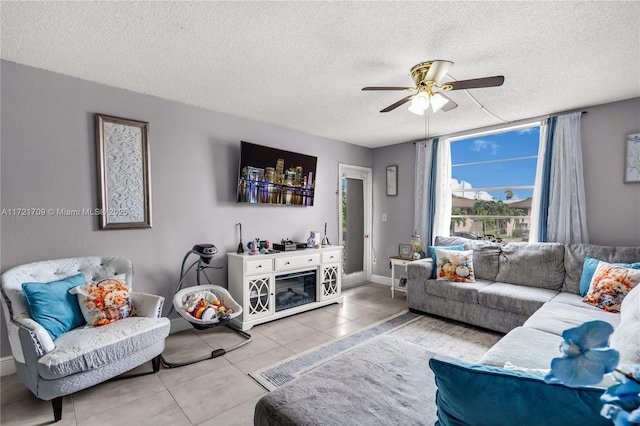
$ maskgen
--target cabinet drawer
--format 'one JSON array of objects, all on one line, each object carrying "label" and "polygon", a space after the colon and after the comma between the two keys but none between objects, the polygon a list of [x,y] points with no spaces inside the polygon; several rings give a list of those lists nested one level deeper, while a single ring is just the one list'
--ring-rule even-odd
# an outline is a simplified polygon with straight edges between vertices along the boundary
[{"label": "cabinet drawer", "polygon": [[322,264],[327,263],[338,262],[340,259],[340,252],[339,250],[337,251],[322,252]]},{"label": "cabinet drawer", "polygon": [[302,256],[296,256],[280,258],[275,258],[275,269],[278,270],[290,269],[295,268],[309,266],[317,266],[320,262],[320,254],[318,253],[311,254]]},{"label": "cabinet drawer", "polygon": [[258,260],[246,260],[246,274],[260,273],[265,272],[271,272],[273,268],[273,263],[272,259],[262,259]]}]

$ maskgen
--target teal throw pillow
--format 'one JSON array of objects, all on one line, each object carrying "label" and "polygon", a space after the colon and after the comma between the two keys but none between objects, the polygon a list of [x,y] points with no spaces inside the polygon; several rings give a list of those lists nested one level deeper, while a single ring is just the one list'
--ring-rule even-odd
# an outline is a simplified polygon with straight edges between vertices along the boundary
[{"label": "teal throw pillow", "polygon": [[[583,265],[582,273],[579,285],[580,294],[583,298],[589,291],[592,279],[597,267],[600,260],[593,258],[589,257],[585,257]],[[627,268],[632,269],[640,269],[640,262],[635,263],[613,263],[613,265]]]},{"label": "teal throw pillow", "polygon": [[437,260],[435,250],[435,248],[440,248],[448,250],[451,250],[462,251],[466,249],[463,246],[459,245],[455,246],[428,246],[428,253],[429,255],[432,259],[434,264],[434,268],[432,274],[432,279],[436,279],[437,277]]},{"label": "teal throw pillow", "polygon": [[[487,425],[498,426],[570,425],[611,426],[611,422],[599,414],[604,403],[599,400],[605,389],[594,387],[583,387],[573,388],[560,384],[547,384],[540,376],[496,367],[443,361],[433,358],[429,362],[429,366],[434,371],[437,388],[436,401],[438,417],[436,425],[445,426]],[[636,399],[625,403],[626,408],[637,406],[640,400]]]},{"label": "teal throw pillow", "polygon": [[86,283],[85,275],[81,273],[61,280],[45,283],[31,282],[22,284],[22,288],[26,298],[30,313],[32,318],[47,330],[54,340],[59,336],[65,332],[85,324],[85,320],[81,311],[76,295],[67,293],[70,289]]}]

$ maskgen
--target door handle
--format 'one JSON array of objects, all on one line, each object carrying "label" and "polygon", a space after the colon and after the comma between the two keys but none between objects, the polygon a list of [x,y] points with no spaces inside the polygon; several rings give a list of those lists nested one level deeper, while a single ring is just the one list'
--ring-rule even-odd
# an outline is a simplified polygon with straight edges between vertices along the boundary
[{"label": "door handle", "polygon": [[368,239],[369,237],[368,233],[367,235],[366,233],[364,236],[365,239]]}]

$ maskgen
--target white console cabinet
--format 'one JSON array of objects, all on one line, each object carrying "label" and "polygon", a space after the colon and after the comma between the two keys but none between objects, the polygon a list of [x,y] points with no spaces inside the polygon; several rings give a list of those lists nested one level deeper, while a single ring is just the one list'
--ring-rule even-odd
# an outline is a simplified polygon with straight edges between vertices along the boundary
[{"label": "white console cabinet", "polygon": [[228,253],[228,289],[231,295],[243,308],[242,314],[231,320],[244,331],[249,330],[255,325],[323,306],[333,303],[342,303],[341,288],[342,264],[342,246],[329,246],[325,248],[298,250],[256,255]]}]

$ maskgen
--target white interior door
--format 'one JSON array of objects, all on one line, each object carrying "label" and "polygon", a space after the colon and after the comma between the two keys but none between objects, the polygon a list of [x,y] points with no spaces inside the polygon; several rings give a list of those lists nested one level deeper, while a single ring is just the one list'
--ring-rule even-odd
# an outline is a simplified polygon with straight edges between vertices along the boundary
[{"label": "white interior door", "polygon": [[343,164],[339,164],[339,185],[340,191],[339,216],[340,220],[339,233],[340,244],[344,246],[342,268],[343,268],[342,287],[345,288],[365,282],[370,280],[371,272],[371,239],[372,189],[371,182],[372,172],[370,168]]}]

